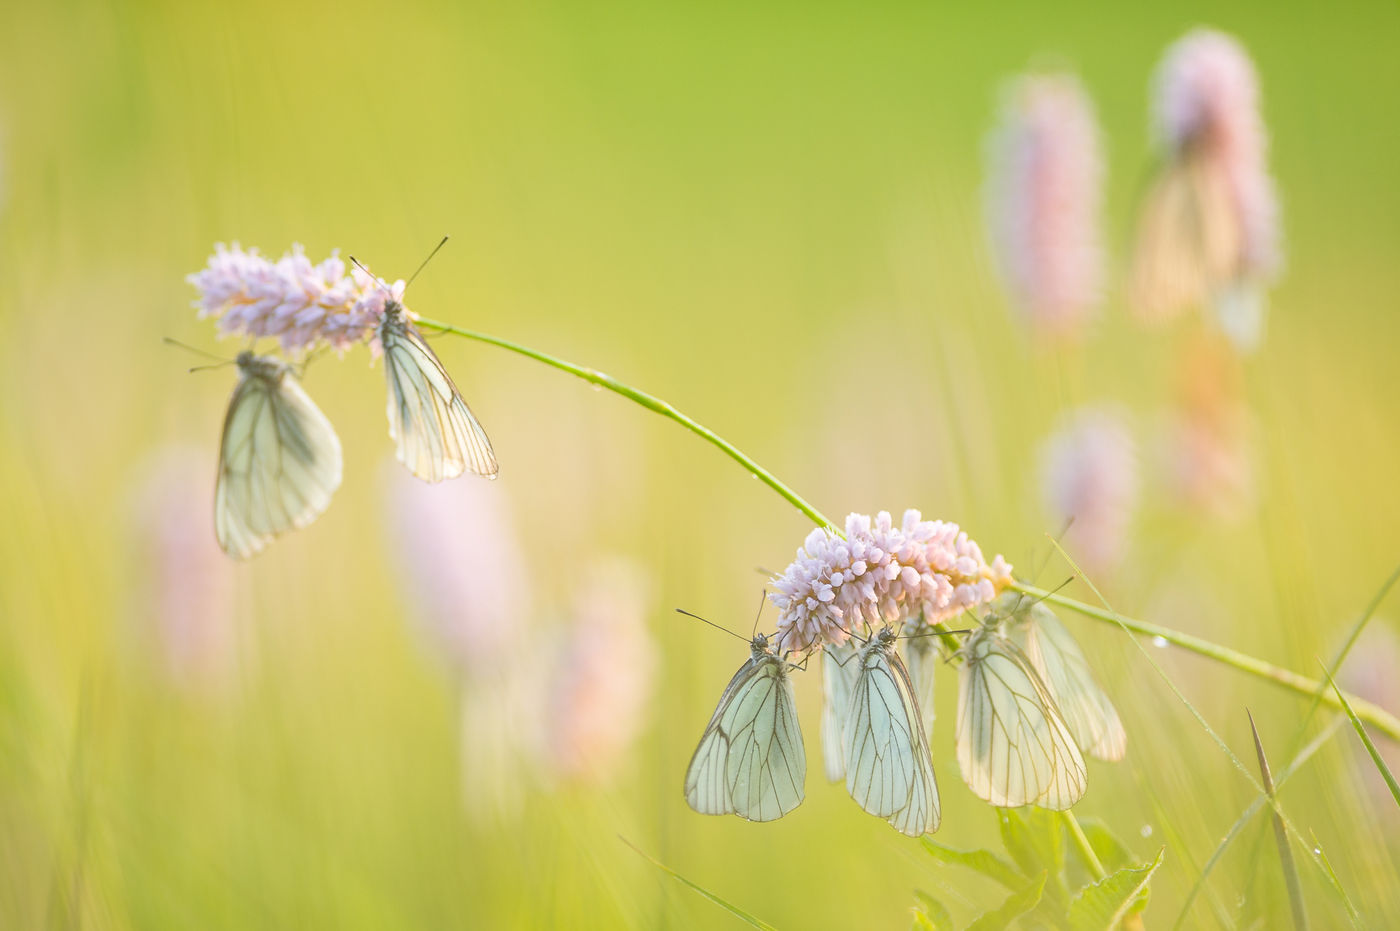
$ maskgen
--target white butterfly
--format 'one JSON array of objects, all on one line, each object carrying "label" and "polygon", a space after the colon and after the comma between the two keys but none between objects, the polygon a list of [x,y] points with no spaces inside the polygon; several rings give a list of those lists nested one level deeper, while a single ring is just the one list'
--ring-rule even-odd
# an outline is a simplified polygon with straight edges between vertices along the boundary
[{"label": "white butterfly", "polygon": [[751,821],[772,821],[795,809],[804,798],[806,759],[787,664],[772,651],[765,636],[759,633],[751,640],[751,656],[729,682],[704,732],[685,776],[685,794],[690,807],[702,814],[734,814]]},{"label": "white butterfly", "polygon": [[215,531],[221,547],[234,558],[247,558],[260,551],[271,539],[287,531],[304,527],[325,511],[342,477],[342,454],[340,442],[328,420],[301,388],[288,365],[279,359],[244,351],[236,358],[240,379],[232,395],[223,428],[215,502]]},{"label": "white butterfly", "polygon": [[387,412],[391,437],[396,443],[396,456],[415,476],[429,482],[438,482],[459,476],[468,470],[492,478],[498,471],[498,464],[487,435],[429,345],[408,319],[402,304],[392,299],[386,301],[384,313],[376,331],[383,352],[388,390]]},{"label": "white butterfly", "polygon": [[1043,604],[1036,602],[1015,608],[1012,616],[1004,625],[1007,636],[1023,650],[1054,697],[1056,704],[1078,747],[1084,752],[1106,761],[1122,760],[1126,749],[1126,735],[1118,714],[1111,701],[1093,677],[1081,648],[1054,614]]},{"label": "white butterfly", "polygon": [[850,708],[850,699],[859,670],[856,645],[849,639],[840,645],[829,644],[822,649],[822,672],[823,694],[821,724],[822,746],[826,778],[832,781],[841,780],[845,775],[844,740],[844,723]]},{"label": "white butterfly", "polygon": [[999,807],[1018,807],[1031,804],[1054,810],[1067,810],[1085,794],[1086,774],[1083,758],[1049,691],[1025,653],[990,624],[975,630],[963,647],[964,664],[960,672],[957,735],[957,755],[964,780],[976,795]]},{"label": "white butterfly", "polygon": [[847,787],[854,800],[867,812],[887,819],[898,830],[912,837],[935,831],[941,819],[940,802],[926,732],[919,709],[916,693],[906,668],[895,651],[895,633],[886,627],[860,650],[858,675],[852,690],[850,708],[846,716],[844,753]]}]

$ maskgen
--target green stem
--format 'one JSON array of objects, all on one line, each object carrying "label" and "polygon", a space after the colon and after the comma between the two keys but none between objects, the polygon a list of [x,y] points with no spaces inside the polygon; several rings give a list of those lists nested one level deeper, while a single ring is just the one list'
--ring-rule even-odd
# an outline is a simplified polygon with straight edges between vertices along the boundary
[{"label": "green stem", "polygon": [[419,325],[497,346],[541,362],[552,367],[572,374],[592,384],[612,391],[650,410],[676,422],[716,447],[771,488],[820,527],[833,526],[829,520],[792,489],[727,441],[709,429],[682,413],[665,401],[618,381],[610,376],[591,368],[580,366],[505,339],[420,317],[415,321]]},{"label": "green stem", "polygon": [[[1094,619],[1124,627],[1135,633],[1157,638],[1259,677],[1311,698],[1320,694],[1322,701],[1340,710],[1343,705],[1335,693],[1319,691],[1326,688],[1325,684],[1246,654],[1182,632],[1126,617],[1028,584],[1014,583],[1011,588],[1029,596],[1062,606]],[[1359,718],[1396,740],[1400,740],[1400,720],[1380,707],[1350,694],[1345,695]]]},{"label": "green stem", "polygon": [[[720,436],[679,411],[667,402],[623,383],[597,370],[572,363],[508,340],[425,318],[417,318],[418,325],[496,346],[533,359],[616,393],[675,422],[710,443],[771,488],[817,525],[840,533],[825,516],[787,485]],[[1175,630],[1119,616],[1115,613],[1029,585],[1016,583],[1012,588],[1027,595],[1057,604],[1098,620],[1119,625],[1137,633],[1162,639],[1310,697],[1321,695],[1321,700],[1340,710],[1342,703],[1337,695],[1326,690],[1322,683],[1242,653]],[[1344,693],[1358,717],[1393,739],[1400,740],[1400,720],[1374,704]]]},{"label": "green stem", "polygon": [[1061,814],[1082,859],[1096,880],[1102,880],[1107,877],[1107,872],[1096,854],[1073,813],[1069,810],[1065,810]]}]

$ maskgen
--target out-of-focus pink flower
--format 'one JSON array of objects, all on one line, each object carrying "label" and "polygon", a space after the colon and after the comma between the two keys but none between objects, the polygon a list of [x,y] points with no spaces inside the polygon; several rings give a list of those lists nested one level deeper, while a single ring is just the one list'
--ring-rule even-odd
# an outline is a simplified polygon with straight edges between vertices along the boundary
[{"label": "out-of-focus pink flower", "polygon": [[1131,287],[1133,305],[1143,319],[1165,319],[1194,304],[1210,305],[1225,331],[1241,349],[1253,349],[1262,336],[1264,287],[1275,278],[1280,262],[1277,200],[1266,162],[1267,138],[1259,112],[1257,79],[1252,62],[1236,40],[1215,30],[1197,29],[1170,46],[1155,76],[1155,128],[1163,166],[1147,197],[1140,220]]},{"label": "out-of-focus pink flower", "polygon": [[472,483],[424,484],[395,466],[385,469],[386,515],[393,551],[411,613],[419,620],[431,647],[443,654],[451,666],[468,672],[495,665],[511,643],[529,627],[532,608],[526,567],[502,488],[498,484]]},{"label": "out-of-focus pink flower", "polygon": [[132,589],[138,593],[132,608],[136,621],[147,629],[161,669],[179,686],[199,690],[225,687],[237,669],[239,655],[234,604],[234,568],[215,542],[213,530],[213,464],[205,451],[174,445],[159,451],[141,470],[131,496],[136,544],[132,567],[138,580]]},{"label": "out-of-focus pink flower", "polygon": [[1012,82],[1005,95],[1000,123],[990,140],[987,206],[992,242],[1005,285],[1036,336],[1057,340],[1079,337],[1100,297],[1103,253],[1099,226],[1103,165],[1099,134],[1092,103],[1077,78],[1065,73],[1024,76]]},{"label": "out-of-focus pink flower", "polygon": [[645,722],[645,712],[654,688],[660,655],[645,625],[649,603],[648,585],[640,569],[629,563],[618,561],[596,564],[579,584],[572,615],[554,666],[543,729],[543,751],[554,772],[567,779],[604,779],[635,739]]},{"label": "out-of-focus pink flower", "polygon": [[1159,457],[1167,490],[1178,504],[1214,517],[1226,519],[1242,516],[1255,499],[1250,415],[1244,399],[1244,386],[1240,360],[1226,348],[1210,340],[1200,339],[1188,343],[1182,355],[1174,403],[1160,440]]},{"label": "out-of-focus pink flower", "polygon": [[1069,526],[1065,546],[1079,564],[1089,571],[1108,571],[1119,563],[1126,547],[1128,529],[1138,500],[1139,484],[1137,453],[1125,413],[1109,407],[1086,407],[1070,414],[1044,443],[1041,452],[1042,485],[1046,506],[1056,524]]},{"label": "out-of-focus pink flower", "polygon": [[285,352],[306,352],[323,340],[339,351],[371,339],[387,298],[401,302],[405,283],[388,284],[355,267],[349,274],[337,251],[320,264],[312,264],[298,243],[276,263],[266,259],[255,249],[245,251],[235,242],[231,248],[219,243],[206,268],[186,277],[201,293],[194,303],[202,317],[217,317],[220,334],[278,338]]},{"label": "out-of-focus pink flower", "polygon": [[824,643],[842,644],[857,625],[899,624],[922,612],[925,621],[934,624],[976,605],[989,602],[1012,581],[1011,568],[999,555],[988,566],[978,545],[953,523],[923,520],[918,510],[907,510],[900,526],[895,526],[888,511],[874,517],[853,513],[847,517],[845,538],[826,528],[812,531],[792,564],[774,580],[769,597],[779,610],[777,645],[780,651],[804,652]]}]

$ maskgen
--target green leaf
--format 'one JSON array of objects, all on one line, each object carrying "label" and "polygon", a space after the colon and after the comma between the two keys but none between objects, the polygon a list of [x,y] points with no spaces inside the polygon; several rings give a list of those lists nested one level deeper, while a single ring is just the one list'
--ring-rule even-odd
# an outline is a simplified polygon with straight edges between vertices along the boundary
[{"label": "green leaf", "polygon": [[1118,870],[1099,882],[1085,886],[1075,897],[1069,908],[1069,925],[1077,931],[1108,931],[1118,926],[1124,918],[1145,908],[1147,902],[1149,881],[1162,862],[1165,850],[1163,846],[1153,861],[1138,867],[1127,867]]},{"label": "green leaf", "polygon": [[1136,857],[1126,844],[1101,821],[1093,818],[1083,818],[1080,822],[1080,826],[1094,851],[1106,869],[1112,871],[1128,866],[1136,862]]},{"label": "green leaf", "polygon": [[1062,914],[1070,895],[1063,876],[1064,848],[1060,813],[1030,807],[1018,809],[997,809],[1002,839],[1007,851],[1025,876],[1032,877],[1043,873],[1048,876],[1043,895]]},{"label": "green leaf", "polygon": [[1009,889],[1020,889],[1024,883],[1024,877],[1009,863],[987,850],[966,851],[958,850],[941,845],[927,837],[923,837],[922,842],[926,849],[937,859],[947,864],[966,867],[994,880]]},{"label": "green leaf", "polygon": [[1009,926],[1012,921],[1032,910],[1040,903],[1046,882],[1046,874],[1042,872],[1036,879],[1019,891],[1014,893],[997,909],[983,914],[968,926],[968,931],[1001,931]]},{"label": "green leaf", "polygon": [[916,896],[922,904],[914,908],[914,928],[918,931],[957,931],[950,915],[944,906],[925,892],[916,891]]},{"label": "green leaf", "polygon": [[773,926],[729,903],[650,856],[623,837],[619,836],[620,840],[659,869],[673,877],[706,899],[753,927],[766,931],[777,931]]}]

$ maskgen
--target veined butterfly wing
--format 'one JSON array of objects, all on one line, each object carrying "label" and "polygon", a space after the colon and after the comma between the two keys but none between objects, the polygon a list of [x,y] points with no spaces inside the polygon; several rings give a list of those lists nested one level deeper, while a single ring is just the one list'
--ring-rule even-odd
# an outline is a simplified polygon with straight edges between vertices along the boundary
[{"label": "veined butterfly wing", "polygon": [[244,352],[237,357],[240,379],[233,393],[223,427],[215,501],[215,529],[220,546],[233,558],[247,558],[259,552],[272,539],[288,530],[303,528],[325,511],[342,478],[342,454],[340,442],[328,420],[306,394],[287,365],[276,358]]},{"label": "veined butterfly wing", "polygon": [[685,776],[685,794],[690,807],[702,814],[734,814],[751,821],[773,821],[797,807],[804,798],[806,759],[786,663],[773,653],[762,634],[752,640],[751,656],[729,682],[704,732]]},{"label": "veined butterfly wing", "polygon": [[1126,734],[1114,705],[1094,678],[1081,648],[1054,614],[1042,604],[1037,603],[1018,610],[1005,627],[1006,635],[1023,650],[1054,697],[1057,707],[1081,751],[1106,761],[1122,760],[1126,749]]},{"label": "veined butterfly wing", "polygon": [[1057,810],[1069,809],[1084,794],[1086,775],[1083,758],[1050,693],[1024,652],[990,625],[973,632],[962,649],[966,660],[960,672],[957,736],[957,754],[963,778],[975,794],[998,807],[1018,807],[1030,804]]},{"label": "veined butterfly wing", "polygon": [[895,651],[893,631],[886,628],[860,650],[859,657],[860,668],[852,692],[851,706],[846,720],[845,749],[847,788],[854,800],[868,813],[886,818],[898,831],[914,837],[937,830],[941,817],[940,803],[929,747],[914,688],[903,663]]},{"label": "veined butterfly wing", "polygon": [[915,635],[902,638],[901,643],[906,667],[926,729],[926,735],[930,741],[935,718],[935,673],[940,658],[936,639],[927,625],[919,624],[914,629]]},{"label": "veined butterfly wing", "polygon": [[391,438],[396,442],[396,457],[418,478],[434,483],[459,476],[468,470],[484,476],[495,477],[499,467],[488,437],[431,348],[404,315],[403,307],[389,300],[378,330],[388,386],[387,413]]},{"label": "veined butterfly wing", "polygon": [[856,646],[850,639],[839,645],[828,644],[822,651],[822,675],[823,695],[821,725],[822,747],[826,779],[839,782],[845,775],[844,736],[845,719],[850,709],[850,698],[859,669]]}]

